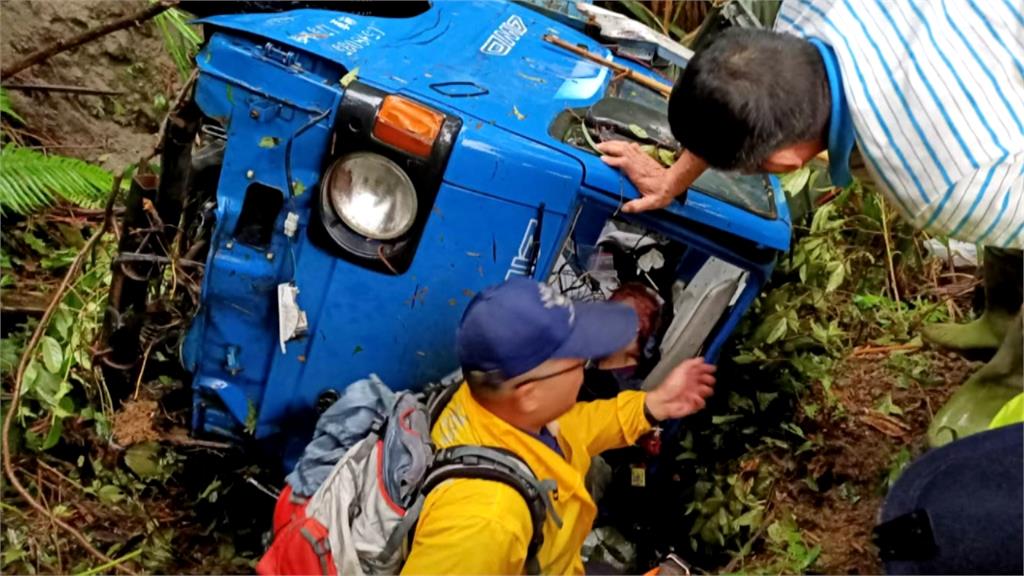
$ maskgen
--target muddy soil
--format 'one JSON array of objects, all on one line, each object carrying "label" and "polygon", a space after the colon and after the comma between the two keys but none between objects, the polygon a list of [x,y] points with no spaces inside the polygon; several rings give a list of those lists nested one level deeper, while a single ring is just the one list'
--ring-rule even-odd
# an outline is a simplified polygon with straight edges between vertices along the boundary
[{"label": "muddy soil", "polygon": [[836,367],[831,401],[820,386],[804,401],[826,406],[832,401],[838,410],[824,410],[812,418],[804,417],[799,423],[821,446],[810,459],[799,464],[796,471],[776,488],[773,500],[777,516],[791,514],[810,545],[822,548],[815,570],[825,574],[882,574],[882,567],[871,539],[871,532],[876,523],[891,474],[895,477],[900,467],[923,453],[927,447],[926,433],[931,417],[979,364],[970,362],[955,354],[933,350],[920,350],[910,353],[885,353],[849,358]]},{"label": "muddy soil", "polygon": [[[136,161],[152,147],[161,120],[180,80],[176,69],[165,49],[158,29],[150,22],[132,29],[119,31],[52,58],[3,81],[5,86],[29,84],[56,84],[123,92],[116,96],[98,96],[6,88],[15,110],[24,118],[29,142],[35,142],[50,152],[82,158],[116,171]],[[8,62],[58,40],[69,38],[93,26],[113,20],[145,6],[147,0],[4,0],[0,5],[0,58]]]}]

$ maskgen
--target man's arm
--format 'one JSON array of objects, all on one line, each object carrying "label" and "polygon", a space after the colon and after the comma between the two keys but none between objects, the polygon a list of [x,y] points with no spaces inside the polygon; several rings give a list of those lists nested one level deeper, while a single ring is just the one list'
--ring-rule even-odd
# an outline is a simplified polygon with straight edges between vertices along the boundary
[{"label": "man's arm", "polygon": [[672,167],[666,168],[641,150],[638,144],[619,141],[611,141],[598,144],[597,149],[603,154],[602,160],[609,165],[620,169],[630,180],[642,196],[623,205],[623,212],[642,212],[666,207],[677,197],[685,192],[696,179],[708,168],[708,163],[685,149]]},{"label": "man's arm", "polygon": [[512,488],[501,483],[474,479],[456,479],[440,485],[428,495],[417,524],[410,554],[401,571],[405,575],[450,574],[523,574],[529,540],[532,535],[532,523],[527,506],[521,495]]},{"label": "man's arm", "polygon": [[[1010,248],[1024,248],[1024,159],[1024,150],[979,166],[976,170],[963,174],[957,182],[942,194],[933,195],[931,203],[924,205],[916,216],[916,224],[936,234],[947,236],[971,243]],[[902,191],[893,191],[898,196]]]},{"label": "man's arm", "polygon": [[630,445],[653,426],[646,414],[658,421],[679,418],[695,413],[705,406],[705,399],[713,394],[715,367],[704,362],[703,358],[694,358],[683,362],[669,373],[664,382],[655,389],[647,393],[631,391],[622,392],[612,399],[579,403],[568,413],[559,419],[559,425],[564,430],[584,434],[586,441],[588,454],[595,455],[607,450]]},{"label": "man's arm", "polygon": [[620,392],[615,398],[577,403],[570,411],[558,419],[559,427],[563,434],[577,434],[583,437],[588,455],[594,456],[608,450],[631,445],[642,435],[651,429],[652,425],[644,416],[644,400],[647,393],[636,391]]}]

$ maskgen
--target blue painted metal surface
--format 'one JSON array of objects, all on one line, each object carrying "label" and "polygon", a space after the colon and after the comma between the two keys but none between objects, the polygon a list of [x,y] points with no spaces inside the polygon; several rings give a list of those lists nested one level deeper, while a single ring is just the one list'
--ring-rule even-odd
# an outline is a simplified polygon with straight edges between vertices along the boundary
[{"label": "blue painted metal surface", "polygon": [[[519,5],[496,2],[438,2],[422,15],[406,19],[373,18],[319,10],[216,17],[204,20],[212,36],[198,57],[197,101],[204,113],[226,125],[228,142],[217,195],[216,223],[203,284],[202,305],[183,347],[184,364],[195,376],[194,428],[200,432],[240,437],[245,429],[258,438],[301,436],[315,421],[314,405],[321,394],[374,372],[396,389],[418,386],[455,368],[454,329],[464,307],[474,293],[513,274],[530,273],[531,243],[543,205],[540,250],[534,276],[545,278],[580,206],[593,206],[602,219],[615,214],[621,201],[637,195],[631,184],[594,156],[550,137],[548,126],[565,108],[587,106],[605,95],[611,79],[608,69],[580,59],[540,40],[549,32],[610,58],[609,51],[583,34]],[[402,94],[463,120],[411,266],[398,276],[365,268],[320,249],[308,235],[321,174],[329,160],[336,112],[346,93],[338,80],[357,68],[359,82],[388,92]],[[718,256],[751,271],[748,286],[706,348],[712,358],[771,272],[776,252],[788,249],[790,225],[787,207],[775,180],[769,180],[777,217],[762,217],[710,194],[692,191],[686,204],[631,218],[706,254]],[[267,246],[245,245],[234,236],[247,190],[256,185],[280,191],[284,202]],[[308,335],[278,347],[276,285],[292,281],[300,290],[296,301],[310,321]],[[289,239],[283,229],[288,212],[298,214],[299,232]],[[284,152],[292,141],[291,174],[295,196],[289,196]],[[575,222],[576,227],[599,230],[601,222]]]}]

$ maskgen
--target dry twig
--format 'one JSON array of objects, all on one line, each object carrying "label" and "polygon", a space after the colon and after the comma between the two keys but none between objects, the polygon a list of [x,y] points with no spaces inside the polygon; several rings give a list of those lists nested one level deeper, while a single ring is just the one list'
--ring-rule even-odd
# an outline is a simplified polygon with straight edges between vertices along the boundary
[{"label": "dry twig", "polygon": [[[112,560],[94,547],[82,533],[62,520],[56,517],[45,507],[30,495],[15,473],[11,456],[9,438],[12,422],[16,419],[23,389],[24,376],[29,363],[56,310],[65,294],[78,274],[88,255],[109,228],[114,203],[117,198],[123,173],[114,178],[112,189],[107,201],[103,221],[100,227],[79,251],[54,294],[50,303],[25,347],[19,362],[14,380],[14,385],[0,436],[3,469],[11,484],[25,502],[73,537],[90,554],[102,562],[110,564]],[[119,564],[115,566],[121,572],[132,573],[126,567]]]},{"label": "dry twig", "polygon": [[178,0],[161,0],[148,5],[145,9],[137,11],[124,17],[90,29],[70,38],[63,39],[28,55],[0,69],[0,78],[5,79],[18,73],[30,67],[45,61],[57,54],[72,49],[113,32],[132,27],[150,19],[178,4]]},{"label": "dry twig", "polygon": [[886,205],[882,201],[880,210],[881,216],[881,221],[883,229],[883,237],[886,253],[886,260],[890,278],[893,299],[898,305],[901,301],[899,293],[890,243],[888,224],[888,219],[886,213]]}]

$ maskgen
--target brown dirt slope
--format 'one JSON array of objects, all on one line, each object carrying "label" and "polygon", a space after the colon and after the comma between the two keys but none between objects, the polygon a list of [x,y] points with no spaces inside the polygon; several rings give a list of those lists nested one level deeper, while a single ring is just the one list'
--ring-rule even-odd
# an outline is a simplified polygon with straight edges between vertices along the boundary
[{"label": "brown dirt slope", "polygon": [[[115,171],[135,161],[152,146],[154,137],[167,106],[166,102],[179,80],[173,63],[165,51],[160,34],[151,21],[135,28],[116,32],[55,57],[6,80],[4,84],[59,84],[125,92],[118,96],[100,96],[8,89],[14,108],[26,121],[26,129],[49,151],[97,162]],[[61,39],[70,37],[96,25],[116,19],[145,5],[145,0],[4,0],[0,6],[0,58],[7,62]]]}]

